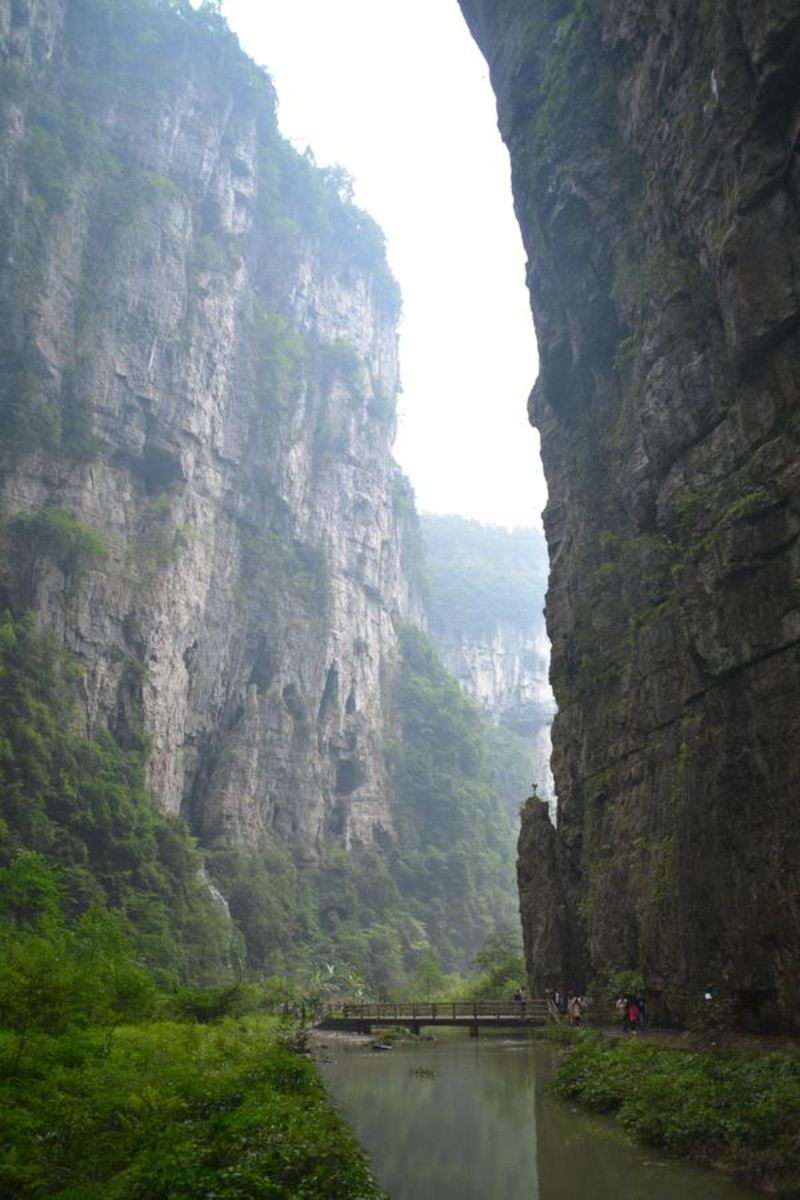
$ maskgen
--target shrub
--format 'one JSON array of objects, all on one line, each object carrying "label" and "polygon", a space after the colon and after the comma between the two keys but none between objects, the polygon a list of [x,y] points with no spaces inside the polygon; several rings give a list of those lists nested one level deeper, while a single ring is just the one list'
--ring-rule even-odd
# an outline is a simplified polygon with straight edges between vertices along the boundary
[{"label": "shrub", "polygon": [[30,130],[25,148],[25,160],[34,192],[42,208],[49,212],[60,212],[65,208],[70,198],[70,190],[67,183],[67,159],[64,147],[58,132],[35,125]]},{"label": "shrub", "polygon": [[12,534],[19,549],[24,553],[49,557],[65,575],[74,577],[93,560],[102,561],[108,556],[108,544],[100,534],[80,522],[64,509],[53,507],[34,513],[17,514],[10,522]]},{"label": "shrub", "polygon": [[747,1181],[787,1188],[790,1194],[800,1183],[800,1057],[775,1053],[758,1057],[739,1053],[722,1056],[704,1053],[690,1053],[632,1040],[611,1044],[595,1039],[582,1042],[563,1057],[556,1076],[556,1091],[598,1111],[616,1110],[625,1128],[648,1142],[702,1162],[721,1161],[736,1169]]},{"label": "shrub", "polygon": [[264,1019],[228,1020],[212,1025],[153,1024],[119,1030],[111,1043],[91,1031],[70,1038],[42,1039],[20,1073],[3,1081],[0,1094],[0,1189],[20,1200],[44,1195],[85,1200],[136,1200],[175,1200],[214,1195],[231,1200],[289,1200],[300,1195],[311,1200],[377,1200],[381,1196],[353,1139],[329,1105],[313,1065],[277,1042],[274,1027]]},{"label": "shrub", "polygon": [[293,409],[301,392],[303,370],[307,360],[307,350],[302,338],[283,314],[269,311],[260,305],[256,305],[253,321],[253,347],[256,383],[263,408],[275,420],[282,414],[289,414]]}]

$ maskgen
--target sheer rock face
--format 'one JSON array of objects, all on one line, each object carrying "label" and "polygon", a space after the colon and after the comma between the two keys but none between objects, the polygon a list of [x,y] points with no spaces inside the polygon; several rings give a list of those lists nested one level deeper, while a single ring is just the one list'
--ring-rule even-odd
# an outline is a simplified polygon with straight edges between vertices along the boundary
[{"label": "sheer rock face", "polygon": [[[531,816],[521,836],[519,865],[524,928],[532,985],[582,986],[586,977],[618,967],[641,967],[661,1015],[681,1016],[707,982],[728,991],[762,1024],[796,1028],[800,932],[799,679],[800,655],[798,396],[800,392],[800,12],[794,0],[548,2],[460,0],[490,66],[503,136],[510,150],[516,207],[529,257],[529,284],[542,368],[530,402],[531,419],[540,428],[550,499],[545,517],[552,569],[546,616],[553,649],[551,676],[559,709],[554,726],[554,773],[560,808],[557,833]],[[569,915],[557,920],[554,896]]]},{"label": "sheer rock face", "polygon": [[549,647],[543,627],[523,629],[507,621],[499,621],[494,629],[482,636],[460,633],[456,621],[453,627],[434,630],[440,653],[451,674],[460,682],[465,691],[496,721],[506,721],[527,731],[529,724],[538,724],[542,719],[552,715],[552,698],[548,679]]},{"label": "sheer rock face", "polygon": [[[84,667],[86,728],[108,724],[128,737],[149,736],[151,790],[165,811],[186,813],[207,845],[253,844],[270,830],[313,859],[324,835],[361,845],[393,830],[379,743],[385,713],[385,683],[397,650],[391,614],[421,619],[400,562],[403,530],[393,507],[392,418],[386,410],[397,389],[396,312],[363,254],[329,253],[321,242],[298,231],[292,210],[276,213],[270,146],[263,143],[256,100],[231,86],[215,64],[177,55],[172,75],[147,94],[110,87],[91,97],[90,150],[67,151],[61,194],[36,156],[50,135],[42,104],[62,108],[71,87],[64,0],[0,0],[0,60],[7,79],[0,116],[2,384],[9,406],[17,388],[43,428],[6,458],[2,474],[4,561],[0,583],[4,604],[35,608],[41,622],[61,634]],[[73,558],[19,534],[19,515],[62,509],[106,541],[107,554]],[[75,453],[46,423],[88,412],[94,444]]]}]

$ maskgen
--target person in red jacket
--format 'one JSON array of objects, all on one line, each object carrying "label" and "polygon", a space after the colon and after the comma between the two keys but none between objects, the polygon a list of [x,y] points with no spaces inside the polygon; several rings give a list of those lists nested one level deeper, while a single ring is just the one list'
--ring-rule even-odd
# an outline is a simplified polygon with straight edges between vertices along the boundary
[{"label": "person in red jacket", "polygon": [[635,998],[631,997],[628,999],[626,1012],[627,1020],[627,1027],[629,1032],[637,1032],[639,1028],[639,1012],[637,1003]]}]

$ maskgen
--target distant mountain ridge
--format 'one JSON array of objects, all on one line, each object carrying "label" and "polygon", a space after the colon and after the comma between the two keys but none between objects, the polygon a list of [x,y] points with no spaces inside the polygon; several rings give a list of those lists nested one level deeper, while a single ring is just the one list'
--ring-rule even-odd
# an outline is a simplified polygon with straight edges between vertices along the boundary
[{"label": "distant mountain ridge", "polygon": [[420,523],[427,550],[430,581],[429,630],[449,671],[491,720],[520,736],[530,749],[531,765],[540,796],[554,802],[550,763],[550,726],[556,709],[549,682],[549,646],[543,612],[548,573],[547,549],[542,532],[532,528],[508,529],[484,525],[462,517],[421,514]]}]

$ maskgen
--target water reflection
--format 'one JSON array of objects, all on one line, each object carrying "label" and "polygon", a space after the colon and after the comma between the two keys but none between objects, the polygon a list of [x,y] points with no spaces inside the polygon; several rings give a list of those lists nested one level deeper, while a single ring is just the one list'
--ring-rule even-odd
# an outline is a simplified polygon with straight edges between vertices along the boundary
[{"label": "water reflection", "polygon": [[322,1068],[335,1100],[370,1157],[377,1178],[393,1200],[588,1200],[744,1200],[755,1195],[713,1174],[685,1166],[629,1144],[609,1119],[590,1117],[550,1098],[547,1086],[552,1070],[552,1052],[526,1042],[488,1036],[476,1040],[457,1032],[432,1042],[402,1046],[386,1054],[332,1042],[332,1061]]}]

